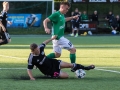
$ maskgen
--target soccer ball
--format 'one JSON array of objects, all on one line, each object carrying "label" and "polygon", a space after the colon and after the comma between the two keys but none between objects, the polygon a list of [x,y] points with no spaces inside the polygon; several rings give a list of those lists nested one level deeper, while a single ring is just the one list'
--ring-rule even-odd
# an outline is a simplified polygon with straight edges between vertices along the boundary
[{"label": "soccer ball", "polygon": [[114,35],[116,35],[117,31],[116,33],[116,30],[112,30],[111,34],[112,33]]},{"label": "soccer ball", "polygon": [[87,73],[83,70],[81,69],[79,69],[75,71],[75,75],[76,73],[77,78],[84,78],[86,74]]}]

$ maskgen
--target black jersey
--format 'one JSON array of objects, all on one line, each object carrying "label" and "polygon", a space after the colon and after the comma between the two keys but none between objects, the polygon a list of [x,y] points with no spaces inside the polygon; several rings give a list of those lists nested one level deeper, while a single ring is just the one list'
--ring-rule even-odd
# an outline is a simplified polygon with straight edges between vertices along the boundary
[{"label": "black jersey", "polygon": [[45,44],[42,43],[39,47],[40,51],[40,53],[37,57],[35,54],[34,56],[31,52],[28,59],[28,69],[33,69],[34,65],[38,67],[36,68],[40,68],[39,69],[42,73],[46,75],[50,75],[53,76],[54,74],[54,72],[58,72],[59,74],[60,70],[60,66],[59,66],[61,61],[59,60],[54,59],[50,59],[46,57],[44,52]]},{"label": "black jersey", "polygon": [[108,14],[107,16],[107,20],[108,18],[110,23],[111,23],[113,18],[114,18],[114,15],[112,14]]},{"label": "black jersey", "polygon": [[98,21],[98,14],[92,14],[92,21]]},{"label": "black jersey", "polygon": [[33,55],[31,52],[28,59],[28,69],[33,69],[34,64],[35,65],[38,66],[38,64],[41,64],[42,66],[42,60],[43,62],[46,57],[45,56],[44,50],[45,44],[41,44],[39,47],[40,51],[40,54],[38,55]]},{"label": "black jersey", "polygon": [[1,11],[0,16],[0,20],[6,29],[7,25],[7,12],[3,11]]}]

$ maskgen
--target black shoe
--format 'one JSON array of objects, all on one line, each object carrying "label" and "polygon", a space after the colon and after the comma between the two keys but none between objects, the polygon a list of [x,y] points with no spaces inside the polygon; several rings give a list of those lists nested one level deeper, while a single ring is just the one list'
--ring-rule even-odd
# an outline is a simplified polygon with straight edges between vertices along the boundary
[{"label": "black shoe", "polygon": [[95,65],[91,65],[86,67],[85,66],[85,70],[95,69],[93,68],[95,68]]},{"label": "black shoe", "polygon": [[74,62],[73,64],[73,68],[71,68],[71,71],[74,72],[77,70],[77,66]]}]

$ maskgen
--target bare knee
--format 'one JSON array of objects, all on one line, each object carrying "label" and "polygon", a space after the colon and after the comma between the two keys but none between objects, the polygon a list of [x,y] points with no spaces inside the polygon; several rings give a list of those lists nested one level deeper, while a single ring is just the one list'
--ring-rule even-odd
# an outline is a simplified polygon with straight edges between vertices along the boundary
[{"label": "bare knee", "polygon": [[61,56],[61,53],[55,53],[55,57],[57,58]]},{"label": "bare knee", "polygon": [[73,48],[69,50],[71,54],[72,54],[76,53],[76,49],[74,48]]},{"label": "bare knee", "polygon": [[59,76],[61,78],[65,79],[69,77],[69,75],[65,72],[61,72]]},{"label": "bare knee", "polygon": [[11,39],[8,39],[6,43],[7,44],[11,42]]},{"label": "bare knee", "polygon": [[11,41],[11,39],[9,39],[8,42],[9,44]]}]

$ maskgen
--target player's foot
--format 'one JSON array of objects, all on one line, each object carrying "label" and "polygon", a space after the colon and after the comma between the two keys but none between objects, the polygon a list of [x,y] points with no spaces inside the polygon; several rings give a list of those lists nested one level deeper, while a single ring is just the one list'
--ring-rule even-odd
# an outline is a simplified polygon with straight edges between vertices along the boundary
[{"label": "player's foot", "polygon": [[73,67],[71,69],[72,72],[75,72],[77,70],[77,66],[74,62],[73,64]]},{"label": "player's foot", "polygon": [[73,32],[71,35],[70,33],[70,36],[74,36]]},{"label": "player's foot", "polygon": [[85,66],[85,70],[95,69],[93,68],[95,68],[95,65],[91,65],[86,67]]},{"label": "player's foot", "polygon": [[78,37],[78,33],[76,33],[75,37]]}]

